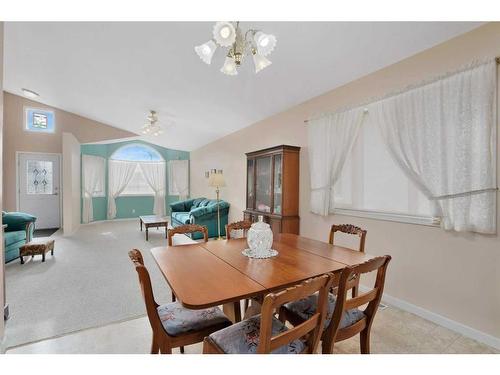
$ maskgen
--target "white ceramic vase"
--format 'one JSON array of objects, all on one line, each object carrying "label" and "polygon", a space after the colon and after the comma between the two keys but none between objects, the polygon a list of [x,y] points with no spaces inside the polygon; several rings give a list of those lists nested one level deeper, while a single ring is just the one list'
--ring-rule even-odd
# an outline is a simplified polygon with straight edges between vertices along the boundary
[{"label": "white ceramic vase", "polygon": [[258,258],[266,258],[275,255],[275,251],[272,250],[273,238],[273,233],[269,225],[263,221],[263,216],[258,216],[258,222],[253,223],[247,234],[247,240],[249,248],[249,252],[253,257]]}]

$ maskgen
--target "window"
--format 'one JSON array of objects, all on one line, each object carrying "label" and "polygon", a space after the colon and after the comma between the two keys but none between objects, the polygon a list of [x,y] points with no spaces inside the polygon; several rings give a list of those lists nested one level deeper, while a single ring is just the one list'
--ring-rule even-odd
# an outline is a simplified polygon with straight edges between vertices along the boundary
[{"label": "window", "polygon": [[131,144],[122,147],[115,151],[111,157],[111,159],[115,160],[134,161],[163,161],[163,159],[157,151],[150,147],[145,145],[139,144]]},{"label": "window", "polygon": [[431,205],[429,201],[406,176],[391,157],[375,125],[366,120],[361,127],[360,132],[351,152],[348,156],[340,177],[334,188],[335,198],[335,207],[339,209],[339,213],[365,213],[358,216],[379,217],[395,220],[399,217],[412,217],[416,222],[427,223],[432,223]]},{"label": "window", "polygon": [[89,194],[93,197],[103,197],[106,195],[105,190],[105,166],[106,162],[105,158],[97,156],[91,155],[82,155],[82,185],[83,191],[87,190]]},{"label": "window", "polygon": [[[122,147],[115,151],[111,157],[112,160],[135,161],[139,162],[144,161],[148,162],[155,161],[163,161],[162,156],[155,150],[147,145],[139,144],[131,144]],[[154,191],[150,186],[146,180],[141,168],[138,164],[135,168],[134,173],[130,181],[120,195],[121,196],[145,196],[154,195]]]},{"label": "window", "polygon": [[40,109],[30,108],[25,108],[25,128],[27,131],[47,133],[54,133],[55,129],[55,121],[54,112]]},{"label": "window", "polygon": [[132,178],[126,187],[120,195],[154,195],[154,192],[147,182],[139,165],[137,165],[134,174]]}]

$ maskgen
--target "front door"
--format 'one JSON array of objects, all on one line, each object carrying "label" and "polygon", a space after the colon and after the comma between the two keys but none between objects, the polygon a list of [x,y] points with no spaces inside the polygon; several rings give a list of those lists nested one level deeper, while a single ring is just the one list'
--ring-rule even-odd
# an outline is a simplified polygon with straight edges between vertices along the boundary
[{"label": "front door", "polygon": [[37,217],[36,226],[37,229],[60,228],[60,155],[49,154],[20,153],[18,161],[18,189],[19,211],[31,214]]}]

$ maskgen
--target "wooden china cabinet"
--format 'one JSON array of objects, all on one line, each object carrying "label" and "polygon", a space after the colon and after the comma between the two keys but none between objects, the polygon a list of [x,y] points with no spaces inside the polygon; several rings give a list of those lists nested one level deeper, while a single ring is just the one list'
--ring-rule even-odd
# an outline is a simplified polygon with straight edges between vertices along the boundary
[{"label": "wooden china cabinet", "polygon": [[281,233],[292,233],[299,234],[299,177],[300,147],[283,145],[247,153],[247,186],[246,209],[244,213],[244,218],[253,222],[257,221],[259,215],[263,215],[266,222],[270,224],[274,234]]}]

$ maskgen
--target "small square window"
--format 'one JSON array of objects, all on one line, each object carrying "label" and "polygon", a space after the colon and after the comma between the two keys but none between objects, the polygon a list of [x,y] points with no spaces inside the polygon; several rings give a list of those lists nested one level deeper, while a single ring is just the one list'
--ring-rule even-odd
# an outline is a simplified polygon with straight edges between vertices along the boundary
[{"label": "small square window", "polygon": [[40,132],[50,133],[54,133],[55,129],[55,119],[54,112],[40,109],[32,108],[25,108],[25,128],[27,131]]}]

